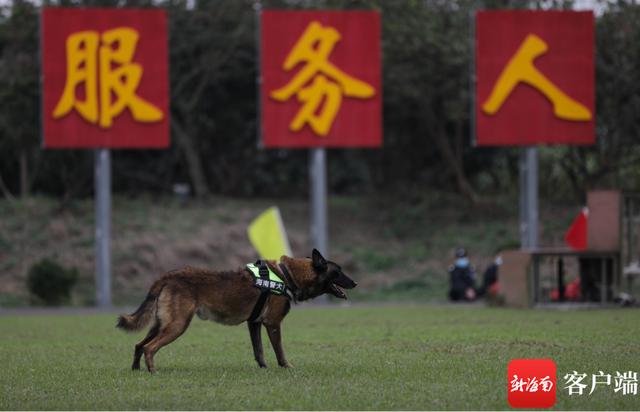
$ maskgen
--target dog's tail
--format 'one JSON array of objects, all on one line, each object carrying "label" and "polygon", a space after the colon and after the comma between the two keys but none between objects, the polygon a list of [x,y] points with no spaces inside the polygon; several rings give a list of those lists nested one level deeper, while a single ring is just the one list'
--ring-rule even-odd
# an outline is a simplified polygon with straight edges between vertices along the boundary
[{"label": "dog's tail", "polygon": [[155,304],[165,284],[164,280],[160,279],[155,282],[150,289],[144,301],[143,301],[135,312],[129,315],[124,314],[119,316],[116,327],[129,331],[135,331],[139,330],[148,324],[155,313],[157,309],[157,305]]}]

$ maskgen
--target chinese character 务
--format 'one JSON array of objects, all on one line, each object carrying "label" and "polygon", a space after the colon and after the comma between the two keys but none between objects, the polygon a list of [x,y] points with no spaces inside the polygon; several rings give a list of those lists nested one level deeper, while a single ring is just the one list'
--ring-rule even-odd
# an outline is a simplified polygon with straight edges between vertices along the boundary
[{"label": "chinese character \u52a1", "polygon": [[509,61],[498,78],[488,98],[482,105],[482,109],[487,115],[492,115],[498,112],[505,101],[520,82],[525,83],[535,88],[545,96],[552,103],[555,116],[561,119],[575,121],[589,121],[592,117],[591,112],[583,105],[567,95],[534,66],[533,61],[548,50],[548,45],[539,37],[533,34],[529,34]]},{"label": "chinese character \u52a1", "polygon": [[[137,32],[130,28],[117,28],[103,32],[101,39],[97,31],[84,31],[75,33],[69,36],[66,43],[67,67],[67,76],[64,90],[53,112],[53,118],[61,118],[74,109],[86,120],[103,128],[111,127],[114,119],[126,108],[130,110],[133,118],[140,122],[155,122],[163,119],[162,111],[136,94],[143,72],[142,66],[132,62],[139,36]],[[77,86],[82,86],[84,101],[77,98],[76,91]]]},{"label": "chinese character \u52a1", "polygon": [[302,129],[307,123],[315,133],[321,136],[326,136],[329,132],[341,105],[343,96],[354,98],[366,99],[375,95],[375,89],[370,85],[349,75],[338,68],[329,61],[329,56],[342,35],[333,27],[324,27],[319,23],[313,20],[307,27],[303,34],[289,53],[282,66],[285,71],[289,71],[299,64],[304,63],[304,67],[284,86],[270,93],[271,98],[280,101],[287,101],[295,95],[302,106],[290,124],[290,130],[296,132]]}]

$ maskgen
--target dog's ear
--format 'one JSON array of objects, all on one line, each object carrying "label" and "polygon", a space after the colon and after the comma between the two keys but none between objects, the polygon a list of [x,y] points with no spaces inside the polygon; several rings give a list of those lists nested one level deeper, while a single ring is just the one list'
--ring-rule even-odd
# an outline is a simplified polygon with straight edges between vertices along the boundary
[{"label": "dog's ear", "polygon": [[327,262],[326,260],[317,249],[314,248],[312,254],[312,265],[315,270],[322,273],[322,272],[326,272],[327,268]]}]

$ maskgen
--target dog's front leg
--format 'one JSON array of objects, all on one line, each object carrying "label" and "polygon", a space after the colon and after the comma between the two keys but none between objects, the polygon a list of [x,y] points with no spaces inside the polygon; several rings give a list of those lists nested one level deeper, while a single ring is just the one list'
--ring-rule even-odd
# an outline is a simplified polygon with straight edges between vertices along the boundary
[{"label": "dog's front leg", "polygon": [[248,322],[248,326],[250,334],[255,359],[261,368],[266,368],[266,365],[264,359],[262,342],[261,337],[261,323],[257,322]]},{"label": "dog's front leg", "polygon": [[292,367],[287,361],[285,357],[282,345],[281,334],[281,329],[279,324],[277,325],[265,325],[270,340],[278,361],[279,366],[286,368]]}]

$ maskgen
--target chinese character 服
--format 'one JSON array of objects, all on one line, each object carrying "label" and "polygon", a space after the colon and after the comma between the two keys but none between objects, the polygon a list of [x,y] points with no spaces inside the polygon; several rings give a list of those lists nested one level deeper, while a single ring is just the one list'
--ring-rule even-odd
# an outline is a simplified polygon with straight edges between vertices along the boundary
[{"label": "chinese character \u670d", "polygon": [[333,27],[323,27],[319,22],[313,21],[307,27],[286,58],[282,66],[285,71],[289,71],[301,63],[305,64],[294,77],[284,86],[270,93],[270,97],[278,101],[286,101],[295,96],[302,106],[290,124],[290,130],[296,132],[301,130],[305,124],[309,125],[313,132],[320,136],[326,136],[329,132],[341,105],[343,96],[362,99],[369,98],[375,95],[375,89],[370,85],[345,73],[329,61],[329,56],[342,35]]},{"label": "chinese character \u670d", "polygon": [[614,379],[614,392],[618,393],[621,389],[623,395],[631,394],[637,395],[638,391],[638,381],[637,372],[628,371],[621,374],[617,370]]},{"label": "chinese character \u670d", "polygon": [[568,391],[570,396],[574,394],[582,395],[584,390],[588,386],[580,382],[585,379],[587,375],[585,374],[580,374],[576,371],[565,375],[564,377],[566,386],[565,387]]},{"label": "chinese character \u670d", "polygon": [[[144,70],[140,64],[132,62],[139,36],[137,32],[130,28],[122,27],[105,31],[101,36],[95,31],[85,31],[74,33],[67,38],[66,46],[67,75],[64,90],[53,112],[53,117],[57,119],[66,115],[75,109],[82,118],[103,128],[108,128],[112,126],[114,118],[128,107],[134,120],[141,122],[155,122],[163,119],[162,111],[136,94]],[[80,85],[85,100],[80,100],[76,95],[76,90]]]}]

